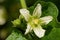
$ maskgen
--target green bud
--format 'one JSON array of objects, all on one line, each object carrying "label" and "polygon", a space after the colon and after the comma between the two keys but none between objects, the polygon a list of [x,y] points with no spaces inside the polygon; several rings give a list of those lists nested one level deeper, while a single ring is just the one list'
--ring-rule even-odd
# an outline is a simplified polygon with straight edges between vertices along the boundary
[{"label": "green bud", "polygon": [[14,26],[15,27],[19,25],[20,25],[21,21],[20,23],[20,19],[17,19],[13,21],[12,22]]}]

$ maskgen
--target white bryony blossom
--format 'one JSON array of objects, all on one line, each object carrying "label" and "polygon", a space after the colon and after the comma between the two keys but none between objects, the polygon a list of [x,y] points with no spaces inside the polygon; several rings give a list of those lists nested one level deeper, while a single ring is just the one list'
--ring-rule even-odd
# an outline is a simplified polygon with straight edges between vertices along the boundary
[{"label": "white bryony blossom", "polygon": [[53,17],[51,16],[47,16],[40,18],[42,13],[41,9],[41,5],[39,4],[37,4],[37,6],[34,10],[32,15],[30,15],[28,10],[26,9],[20,9],[21,16],[22,14],[27,22],[27,28],[25,34],[26,34],[32,31],[33,30],[37,37],[38,36],[40,38],[44,36],[46,30],[43,29],[41,25],[45,24],[46,26],[51,20],[52,22]]}]

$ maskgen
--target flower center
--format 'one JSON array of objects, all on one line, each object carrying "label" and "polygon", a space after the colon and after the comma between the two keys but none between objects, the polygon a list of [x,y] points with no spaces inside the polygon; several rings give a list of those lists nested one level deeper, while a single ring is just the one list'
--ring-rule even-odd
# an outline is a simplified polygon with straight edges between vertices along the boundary
[{"label": "flower center", "polygon": [[34,19],[33,22],[33,23],[37,25],[39,21],[38,19]]}]

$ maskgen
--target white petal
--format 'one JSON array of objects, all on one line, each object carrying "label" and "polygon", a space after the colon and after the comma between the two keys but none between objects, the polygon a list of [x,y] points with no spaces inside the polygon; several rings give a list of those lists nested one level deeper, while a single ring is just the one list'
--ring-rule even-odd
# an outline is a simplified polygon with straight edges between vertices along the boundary
[{"label": "white petal", "polygon": [[26,9],[20,9],[20,12],[24,17],[27,22],[28,20],[29,19],[31,15],[30,15],[28,10]]},{"label": "white petal", "polygon": [[43,17],[39,19],[43,21],[41,22],[46,25],[47,24],[51,21],[52,21],[53,17],[51,16],[45,16],[47,17]]},{"label": "white petal", "polygon": [[35,31],[36,36],[40,38],[44,36],[45,32],[45,30],[40,27],[42,26],[39,26],[34,28],[34,33]]},{"label": "white petal", "polygon": [[41,15],[41,11],[42,13],[41,8],[41,4],[37,4],[36,8],[34,9],[33,16],[35,16],[40,17]]},{"label": "white petal", "polygon": [[27,28],[25,34],[29,33],[29,31],[30,33],[32,29],[30,25],[28,23]]}]

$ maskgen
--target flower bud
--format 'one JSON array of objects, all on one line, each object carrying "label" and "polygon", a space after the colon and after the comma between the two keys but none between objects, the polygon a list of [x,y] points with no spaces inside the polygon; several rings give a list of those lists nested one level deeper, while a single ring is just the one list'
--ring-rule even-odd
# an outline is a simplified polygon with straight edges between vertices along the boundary
[{"label": "flower bud", "polygon": [[19,23],[21,23],[19,19],[17,19],[13,21],[12,22],[14,26],[15,27],[19,25],[21,24]]}]

